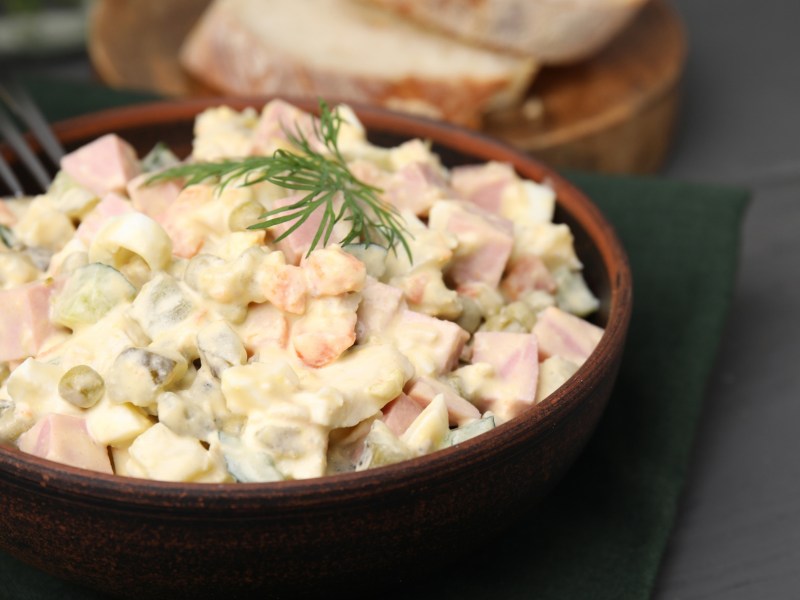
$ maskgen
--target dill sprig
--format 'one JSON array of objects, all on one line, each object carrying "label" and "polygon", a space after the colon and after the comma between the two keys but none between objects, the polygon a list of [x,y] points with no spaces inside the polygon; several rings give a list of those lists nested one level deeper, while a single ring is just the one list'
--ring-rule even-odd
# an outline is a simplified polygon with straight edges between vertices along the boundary
[{"label": "dill sprig", "polygon": [[279,241],[289,236],[306,222],[313,213],[321,211],[321,222],[308,251],[313,251],[319,243],[328,244],[336,224],[342,221],[350,222],[350,230],[341,241],[342,245],[358,243],[383,245],[395,252],[397,244],[401,245],[411,261],[411,249],[404,235],[410,235],[395,208],[378,197],[381,189],[363,182],[353,175],[339,149],[338,140],[342,119],[337,110],[332,111],[324,101],[320,101],[320,117],[313,121],[313,134],[319,144],[312,143],[297,124],[294,131],[285,131],[292,149],[278,149],[270,156],[254,156],[216,162],[188,163],[167,169],[149,178],[148,183],[172,179],[184,179],[187,186],[215,179],[220,190],[233,183],[244,186],[254,185],[266,181],[286,189],[305,192],[297,202],[268,211],[260,216],[260,221],[250,226],[250,230],[267,229],[283,223],[293,223],[274,241]]}]

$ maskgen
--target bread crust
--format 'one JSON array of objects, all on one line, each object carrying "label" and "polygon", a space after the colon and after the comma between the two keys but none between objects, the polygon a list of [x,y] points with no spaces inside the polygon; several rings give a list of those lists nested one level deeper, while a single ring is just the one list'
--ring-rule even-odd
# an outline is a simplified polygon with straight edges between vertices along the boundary
[{"label": "bread crust", "polygon": [[182,48],[180,59],[183,67],[201,81],[227,94],[250,95],[254,94],[323,97],[327,99],[368,103],[442,119],[471,127],[478,127],[485,112],[514,104],[523,97],[536,70],[537,63],[533,60],[519,60],[518,68],[502,77],[490,78],[453,77],[449,79],[410,75],[377,77],[324,69],[301,61],[282,49],[274,46],[240,23],[235,15],[225,10],[221,4],[212,7],[195,27]]}]

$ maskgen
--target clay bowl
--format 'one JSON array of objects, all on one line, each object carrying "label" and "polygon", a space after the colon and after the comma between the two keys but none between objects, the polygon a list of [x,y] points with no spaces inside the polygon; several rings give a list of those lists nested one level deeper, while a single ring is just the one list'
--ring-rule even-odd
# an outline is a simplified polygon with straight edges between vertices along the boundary
[{"label": "clay bowl", "polygon": [[[589,284],[602,301],[601,309],[593,319],[607,329],[598,347],[574,377],[539,405],[487,434],[434,454],[376,470],[311,480],[261,484],[180,484],[130,479],[93,473],[35,458],[8,446],[0,447],[0,548],[26,562],[53,575],[122,597],[211,598],[262,595],[324,594],[339,585],[352,592],[354,586],[387,585],[443,565],[501,531],[550,491],[584,447],[607,403],[619,366],[631,312],[631,276],[626,256],[609,223],[582,193],[549,168],[499,142],[459,128],[370,108],[356,108],[375,142],[393,144],[412,137],[430,138],[448,165],[491,160],[509,161],[524,177],[551,182],[559,197],[557,220],[570,224]],[[143,153],[162,140],[183,155],[188,154],[194,115],[223,101],[205,99],[134,106],[59,123],[55,130],[68,148],[79,146],[109,131],[117,132]],[[225,100],[235,108],[263,105],[262,100]],[[315,103],[297,103],[308,110]]]}]

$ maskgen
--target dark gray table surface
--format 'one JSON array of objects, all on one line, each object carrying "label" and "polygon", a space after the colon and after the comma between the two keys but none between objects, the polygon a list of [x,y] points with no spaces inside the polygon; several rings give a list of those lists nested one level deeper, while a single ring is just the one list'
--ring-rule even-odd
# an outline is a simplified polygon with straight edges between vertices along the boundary
[{"label": "dark gray table surface", "polygon": [[[655,600],[800,598],[800,351],[800,321],[794,311],[800,304],[800,32],[800,1],[790,0],[672,0],[686,22],[690,43],[681,119],[673,151],[662,175],[683,180],[741,185],[752,189],[753,201],[747,215],[737,292],[698,433],[693,459],[678,518],[656,587]],[[38,64],[35,69],[84,80],[93,76],[84,57],[77,57],[53,66]]]},{"label": "dark gray table surface", "polygon": [[685,81],[685,100],[679,135],[665,175],[682,179],[731,183],[750,186],[754,197],[746,220],[738,287],[716,371],[712,380],[677,524],[668,548],[655,596],[658,600],[784,598],[800,598],[800,351],[800,320],[795,312],[800,306],[800,36],[800,3],[793,0],[674,0],[688,27],[691,49]]}]

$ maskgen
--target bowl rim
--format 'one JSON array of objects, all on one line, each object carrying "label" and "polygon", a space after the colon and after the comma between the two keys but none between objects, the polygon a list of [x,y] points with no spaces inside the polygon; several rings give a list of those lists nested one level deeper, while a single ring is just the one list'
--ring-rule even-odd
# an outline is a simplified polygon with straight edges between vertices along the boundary
[{"label": "bowl rim", "polygon": [[[9,444],[0,444],[0,480],[85,503],[162,510],[200,511],[207,516],[230,508],[232,503],[240,508],[269,506],[301,509],[311,506],[330,506],[344,499],[359,501],[408,487],[409,481],[420,488],[442,478],[455,477],[467,463],[472,469],[497,465],[497,456],[514,448],[514,442],[546,434],[556,420],[567,417],[581,401],[580,391],[597,384],[613,362],[609,351],[616,347],[621,354],[632,312],[632,277],[627,256],[613,228],[596,205],[582,191],[551,168],[522,151],[482,133],[439,121],[348,102],[369,131],[432,140],[435,144],[463,152],[481,161],[496,160],[511,163],[521,176],[539,181],[547,180],[556,191],[557,204],[579,223],[597,249],[610,278],[608,321],[597,348],[571,378],[547,398],[493,430],[452,447],[394,464],[361,472],[343,473],[316,478],[263,483],[221,483],[169,482],[125,477],[93,472],[26,454]],[[248,105],[259,109],[273,97],[256,96],[252,97],[212,97],[148,102],[104,110],[64,120],[52,125],[57,137],[66,144],[93,139],[100,135],[128,127],[145,128],[189,120],[206,108],[224,105],[240,110]],[[317,112],[317,103],[308,99],[280,97],[305,110]],[[465,460],[452,460],[455,454]]]}]

